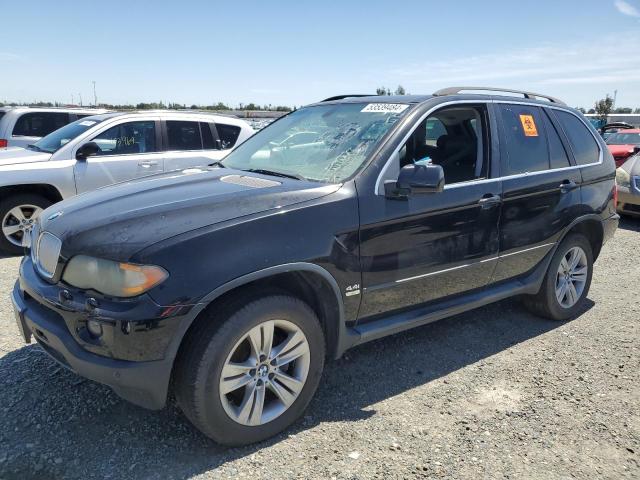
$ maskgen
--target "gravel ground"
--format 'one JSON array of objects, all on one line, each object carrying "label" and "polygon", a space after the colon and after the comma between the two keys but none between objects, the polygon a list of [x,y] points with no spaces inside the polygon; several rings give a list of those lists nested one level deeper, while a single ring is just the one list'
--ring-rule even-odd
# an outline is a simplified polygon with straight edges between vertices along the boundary
[{"label": "gravel ground", "polygon": [[640,280],[637,255],[640,250],[640,223],[625,220],[598,260],[585,313],[569,323],[555,323],[531,316],[513,299],[353,349],[342,360],[328,364],[323,382],[304,419],[275,439],[247,448],[223,449],[196,432],[174,406],[154,413],[123,402],[107,388],[81,378],[57,366],[36,345],[25,346],[18,337],[8,296],[16,275],[19,259],[0,259],[0,445],[0,479],[55,478],[325,478],[348,479],[373,478],[640,478],[640,383],[638,346],[640,301],[637,291]]}]

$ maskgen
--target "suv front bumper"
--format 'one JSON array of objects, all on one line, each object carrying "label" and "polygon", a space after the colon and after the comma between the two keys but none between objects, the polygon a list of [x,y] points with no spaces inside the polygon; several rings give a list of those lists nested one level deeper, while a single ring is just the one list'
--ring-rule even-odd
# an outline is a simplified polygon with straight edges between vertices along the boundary
[{"label": "suv front bumper", "polygon": [[[94,353],[86,349],[70,331],[72,322],[89,314],[71,308],[65,309],[55,301],[48,289],[57,287],[43,282],[34,272],[30,260],[24,259],[20,269],[20,279],[16,282],[11,296],[15,314],[16,323],[26,343],[30,343],[32,336],[52,358],[65,367],[84,377],[109,386],[121,397],[137,405],[151,409],[161,409],[165,406],[175,350],[169,347],[160,358],[156,357],[158,351],[151,346],[157,343],[157,329],[137,328],[136,325],[147,324],[148,320],[136,323],[136,319],[127,318],[134,326],[128,336],[134,337],[130,340],[149,345],[150,360],[132,361]],[[175,327],[168,329],[166,323],[173,322],[177,325],[181,324],[181,317],[153,320],[166,328],[159,328],[165,336],[175,333]],[[102,316],[112,314],[114,330],[122,330],[121,320],[112,312],[101,311]],[[119,341],[118,337],[111,336],[110,340]],[[174,339],[169,337],[167,344]]]}]

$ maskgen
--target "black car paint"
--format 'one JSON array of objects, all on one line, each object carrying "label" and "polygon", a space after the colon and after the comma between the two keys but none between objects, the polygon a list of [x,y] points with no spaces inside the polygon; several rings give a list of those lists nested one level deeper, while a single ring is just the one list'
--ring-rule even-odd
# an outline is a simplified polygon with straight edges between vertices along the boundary
[{"label": "black car paint", "polygon": [[[60,271],[51,283],[38,277],[28,256],[22,263],[20,280],[13,293],[19,311],[40,343],[46,346],[48,332],[57,346],[78,345],[101,369],[69,365],[83,375],[110,385],[128,400],[154,409],[164,406],[173,361],[190,324],[215,298],[252,281],[294,271],[309,273],[335,297],[335,318],[330,326],[333,356],[339,356],[351,346],[519,293],[535,293],[556,246],[569,229],[583,221],[601,224],[603,240],[610,236],[617,223],[612,197],[614,163],[603,141],[598,140],[605,159],[600,165],[505,179],[500,177],[500,149],[497,139],[492,100],[506,101],[478,94],[438,97],[397,97],[385,101],[412,104],[404,118],[390,130],[365,167],[340,186],[251,174],[217,167],[164,174],[103,189],[56,204],[43,214],[41,228],[63,239],[62,264],[74,255],[83,254],[136,263],[160,265],[170,273],[168,280],[135,299],[110,299],[96,292],[76,290],[60,281]],[[411,132],[418,119],[434,108],[459,102],[487,104],[492,127],[491,164],[492,180],[401,200],[386,198],[376,193],[377,180],[390,156]],[[247,175],[273,183],[261,189],[223,182],[223,177]],[[99,320],[107,333],[97,341],[83,331],[88,318]],[[503,199],[486,209],[478,202],[489,194]],[[378,102],[377,97],[338,100],[342,102]],[[578,186],[564,193],[560,185],[567,179]],[[59,355],[77,357],[77,349],[65,348]],[[152,370],[157,382],[150,387],[147,377]],[[58,210],[64,214],[50,221],[46,218]],[[521,249],[530,249],[522,255],[508,255]],[[526,100],[544,107],[549,103]]]}]

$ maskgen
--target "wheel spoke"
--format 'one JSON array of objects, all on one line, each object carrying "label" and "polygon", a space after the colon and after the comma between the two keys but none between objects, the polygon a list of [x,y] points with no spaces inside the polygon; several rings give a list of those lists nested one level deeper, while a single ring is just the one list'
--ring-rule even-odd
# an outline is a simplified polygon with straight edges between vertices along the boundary
[{"label": "wheel spoke", "polygon": [[250,362],[248,361],[243,363],[236,363],[230,362],[225,365],[222,371],[221,392],[225,394],[232,392],[248,384],[253,378],[249,373],[252,368],[255,368],[255,362]]},{"label": "wheel spoke", "polygon": [[308,346],[303,334],[299,331],[297,331],[292,335],[291,335],[283,342],[274,349],[273,356],[276,360],[276,365],[280,367],[289,363],[308,352]]},{"label": "wheel spoke", "polygon": [[269,357],[271,353],[274,325],[274,321],[267,321],[252,329],[249,333],[247,337],[250,343],[253,354],[258,358],[262,355]]},{"label": "wheel spoke", "polygon": [[292,393],[280,383],[278,381],[278,377],[275,377],[269,384],[270,390],[278,397],[285,407],[289,407],[294,401],[298,393]]},{"label": "wheel spoke", "polygon": [[556,288],[556,294],[558,301],[562,304],[566,294],[567,284],[567,282],[563,279],[561,284]]},{"label": "wheel spoke", "polygon": [[239,407],[237,414],[237,420],[245,424],[250,424],[250,419],[252,418],[252,414],[256,400],[256,392],[257,388],[256,384],[252,383],[246,388],[243,399]]},{"label": "wheel spoke", "polygon": [[14,234],[20,231],[20,226],[18,225],[6,225],[8,226],[3,226],[2,230],[5,236],[9,236]]},{"label": "wheel spoke", "polygon": [[568,263],[567,262],[566,257],[567,256],[563,257],[560,263],[560,267],[559,272],[562,270],[563,271],[567,271],[569,267]]},{"label": "wheel spoke", "polygon": [[274,378],[286,387],[296,395],[300,393],[304,384],[297,379],[289,375],[282,372],[277,372]]},{"label": "wheel spoke", "polygon": [[575,304],[578,300],[578,296],[574,283],[571,281],[568,282],[568,287],[567,292],[569,301],[571,306]]},{"label": "wheel spoke", "polygon": [[17,206],[19,207],[15,207],[9,211],[10,215],[20,221],[25,220],[26,218],[23,211],[21,207]]},{"label": "wheel spoke", "polygon": [[571,250],[571,258],[569,264],[569,271],[573,271],[577,266],[581,258],[581,255],[579,250],[575,248]]}]

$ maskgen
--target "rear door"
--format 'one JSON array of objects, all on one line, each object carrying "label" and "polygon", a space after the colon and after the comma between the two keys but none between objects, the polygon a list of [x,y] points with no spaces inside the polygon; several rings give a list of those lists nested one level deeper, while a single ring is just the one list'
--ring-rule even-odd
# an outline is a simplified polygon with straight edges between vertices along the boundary
[{"label": "rear door", "polygon": [[225,153],[220,149],[216,130],[213,123],[194,120],[167,120],[164,122],[165,128],[163,134],[164,148],[166,152],[165,170],[168,171],[192,167],[205,166],[224,157]]},{"label": "rear door", "polygon": [[496,109],[500,130],[501,174],[503,181],[503,201],[500,219],[500,255],[493,281],[499,281],[519,276],[533,269],[553,247],[562,232],[578,213],[580,206],[580,193],[581,175],[573,160],[569,148],[560,132],[560,127],[546,109],[535,105],[496,103]]},{"label": "rear door", "polygon": [[21,115],[16,121],[12,130],[11,135],[8,139],[8,146],[14,146],[25,147],[36,142],[41,138],[58,129],[66,125],[70,122],[70,117],[68,113],[60,112],[28,112]]},{"label": "rear door", "polygon": [[[77,160],[74,169],[77,192],[79,193],[92,190],[107,185],[162,172],[164,167],[164,161],[163,154],[158,147],[160,143],[159,132],[159,120],[152,118],[125,121],[109,127],[88,140],[96,143],[101,148],[99,153],[84,160]],[[75,159],[76,148],[73,153]]]}]

